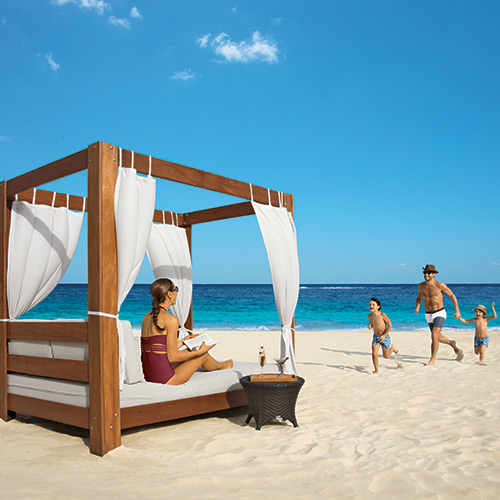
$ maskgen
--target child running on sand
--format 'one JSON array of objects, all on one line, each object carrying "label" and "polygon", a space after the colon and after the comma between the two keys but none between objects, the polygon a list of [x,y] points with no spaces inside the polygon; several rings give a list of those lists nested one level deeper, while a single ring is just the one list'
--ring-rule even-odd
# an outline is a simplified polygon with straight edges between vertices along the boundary
[{"label": "child running on sand", "polygon": [[479,356],[479,365],[487,365],[484,361],[486,348],[489,346],[489,336],[487,333],[487,325],[489,320],[493,320],[497,318],[497,315],[494,307],[495,303],[494,301],[491,307],[493,314],[492,316],[486,316],[487,310],[485,306],[480,304],[472,310],[476,313],[476,318],[473,318],[466,320],[459,318],[462,323],[467,324],[474,322],[475,326],[474,349],[475,354]]},{"label": "child running on sand", "polygon": [[[374,335],[372,341],[372,359],[374,367],[374,373],[379,373],[378,358],[378,353],[380,346],[382,346],[383,356],[386,360],[390,357],[392,353],[398,354],[398,351],[394,345],[391,345],[391,340],[389,334],[392,327],[392,324],[387,315],[380,311],[381,307],[381,303],[379,299],[375,298],[371,298],[368,307],[371,313],[368,316],[369,323],[367,328],[369,329],[373,328]],[[401,362],[393,358],[399,368],[404,368]]]}]

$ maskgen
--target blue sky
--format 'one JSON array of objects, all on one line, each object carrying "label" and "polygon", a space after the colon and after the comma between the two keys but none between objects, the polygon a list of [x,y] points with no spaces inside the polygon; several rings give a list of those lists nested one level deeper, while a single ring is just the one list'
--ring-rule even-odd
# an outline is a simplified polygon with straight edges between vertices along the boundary
[{"label": "blue sky", "polygon": [[[97,140],[294,194],[302,283],[413,283],[421,280],[421,266],[434,262],[445,282],[500,282],[498,189],[500,177],[500,57],[499,3],[494,1],[399,1],[338,0],[302,2],[288,0],[234,1],[25,0],[21,2],[0,0],[0,177],[7,179],[84,148]],[[251,217],[194,227],[194,281],[200,283],[270,283],[267,259],[256,221]],[[241,201],[159,180],[156,208],[184,212]],[[68,282],[86,282],[85,234],[64,280]],[[47,186],[73,194],[86,195],[85,174]],[[146,263],[136,281],[149,282],[153,276]]]}]

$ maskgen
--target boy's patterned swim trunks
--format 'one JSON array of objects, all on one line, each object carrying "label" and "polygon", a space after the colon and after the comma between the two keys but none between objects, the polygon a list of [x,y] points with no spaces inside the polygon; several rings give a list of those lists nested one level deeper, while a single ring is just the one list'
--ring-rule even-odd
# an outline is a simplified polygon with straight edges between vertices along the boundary
[{"label": "boy's patterned swim trunks", "polygon": [[383,342],[382,342],[378,336],[374,334],[373,336],[372,343],[373,344],[378,344],[382,345],[382,347],[389,349],[391,346],[391,342],[390,335],[387,335],[387,336]]},{"label": "boy's patterned swim trunks", "polygon": [[489,336],[483,337],[476,337],[478,336],[474,337],[474,348],[479,348],[477,347],[483,346],[488,347],[489,343]]}]

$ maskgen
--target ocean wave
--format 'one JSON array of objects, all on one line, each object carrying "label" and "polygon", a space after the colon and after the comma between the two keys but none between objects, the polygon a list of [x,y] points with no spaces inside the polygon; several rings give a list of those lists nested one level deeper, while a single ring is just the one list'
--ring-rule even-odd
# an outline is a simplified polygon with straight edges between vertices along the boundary
[{"label": "ocean wave", "polygon": [[362,286],[357,287],[351,286],[317,286],[313,287],[305,286],[300,286],[299,289],[302,290],[310,289],[311,290],[338,290],[359,289],[365,289],[368,287]]},{"label": "ocean wave", "polygon": [[261,325],[257,327],[237,327],[236,330],[243,331],[271,331],[271,329],[263,325]]}]

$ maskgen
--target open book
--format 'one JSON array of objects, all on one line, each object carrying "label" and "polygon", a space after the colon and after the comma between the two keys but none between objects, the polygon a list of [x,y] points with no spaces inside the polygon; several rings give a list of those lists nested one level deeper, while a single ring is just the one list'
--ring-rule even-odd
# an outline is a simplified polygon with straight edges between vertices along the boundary
[{"label": "open book", "polygon": [[183,344],[191,351],[198,350],[204,341],[206,345],[214,345],[219,343],[219,340],[214,340],[206,333],[204,333],[194,338],[183,340]]}]

